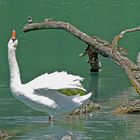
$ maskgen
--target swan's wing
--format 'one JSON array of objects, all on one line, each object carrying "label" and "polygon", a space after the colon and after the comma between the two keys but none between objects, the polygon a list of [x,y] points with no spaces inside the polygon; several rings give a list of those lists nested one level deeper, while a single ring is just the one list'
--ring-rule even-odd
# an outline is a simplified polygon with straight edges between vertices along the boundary
[{"label": "swan's wing", "polygon": [[27,84],[30,86],[35,90],[40,89],[61,89],[76,88],[80,89],[85,90],[82,86],[80,82],[81,81],[84,79],[79,76],[71,75],[72,74],[67,74],[67,72],[55,72],[50,74],[47,73],[40,76],[36,78]]},{"label": "swan's wing", "polygon": [[80,95],[72,96],[67,96],[62,94],[56,90],[50,89],[46,90],[42,89],[37,89],[34,94],[41,95],[39,96],[44,96],[54,101],[55,101],[56,105],[57,103],[58,108],[65,108],[67,106],[69,108],[75,108],[75,107],[80,105],[85,102],[85,101],[91,97],[92,93],[88,93],[87,95],[79,96]]},{"label": "swan's wing", "polygon": [[64,101],[68,102],[65,100],[71,100],[76,97],[79,97],[80,95],[71,96],[67,96],[63,94],[62,95],[59,91],[52,89],[45,89],[47,90],[43,89],[39,89],[35,90],[34,94],[41,96],[47,97],[48,98],[56,102],[60,101],[58,102],[62,103],[60,102],[66,102]]},{"label": "swan's wing", "polygon": [[[76,108],[81,104],[74,101],[73,102],[74,95],[73,97],[67,96],[64,95],[60,93],[56,90],[50,89],[47,90],[41,89],[37,90],[35,90],[34,94],[41,96],[47,97],[48,98],[53,101],[54,101],[57,106],[57,110],[59,113],[72,111],[72,110]],[[77,97],[79,96],[74,96]]]}]

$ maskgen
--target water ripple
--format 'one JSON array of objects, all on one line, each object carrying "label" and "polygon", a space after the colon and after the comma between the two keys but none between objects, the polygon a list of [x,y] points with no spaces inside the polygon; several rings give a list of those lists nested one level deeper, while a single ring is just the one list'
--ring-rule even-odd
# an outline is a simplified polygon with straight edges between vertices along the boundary
[{"label": "water ripple", "polygon": [[8,2],[4,0],[0,0],[0,5],[7,5]]}]

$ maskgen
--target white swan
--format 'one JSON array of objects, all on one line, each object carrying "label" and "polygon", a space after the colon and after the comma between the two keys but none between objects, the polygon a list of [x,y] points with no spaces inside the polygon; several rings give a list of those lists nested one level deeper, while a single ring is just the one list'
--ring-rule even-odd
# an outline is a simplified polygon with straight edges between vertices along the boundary
[{"label": "white swan", "polygon": [[10,88],[12,93],[17,99],[21,101],[25,104],[33,109],[38,110],[36,111],[48,112],[50,115],[56,113],[64,113],[69,112],[80,106],[82,104],[89,98],[91,97],[92,93],[82,96],[78,96],[80,95],[70,97],[62,94],[57,91],[59,89],[76,88],[80,89],[85,90],[81,85],[80,81],[84,79],[82,78],[74,75],[68,74],[65,72],[55,72],[50,74],[46,73],[36,78],[28,83],[24,84],[21,83],[20,73],[18,65],[16,58],[16,48],[18,44],[18,40],[16,38],[16,33],[14,30],[12,33],[12,38],[9,40],[8,45],[8,56],[10,71]]}]

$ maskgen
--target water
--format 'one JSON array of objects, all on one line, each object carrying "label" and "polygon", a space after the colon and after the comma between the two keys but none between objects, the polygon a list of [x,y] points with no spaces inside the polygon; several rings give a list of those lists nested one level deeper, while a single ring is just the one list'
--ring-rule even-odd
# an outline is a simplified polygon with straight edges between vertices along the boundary
[{"label": "water", "polygon": [[[22,31],[22,26],[26,24],[28,15],[33,16],[33,22],[39,22],[47,18],[51,17],[54,19],[69,22],[88,34],[97,36],[105,39],[111,41],[115,35],[124,29],[139,26],[139,22],[140,14],[139,16],[140,1],[136,0],[122,0],[115,1],[109,0],[104,1],[90,0],[61,0],[57,1],[51,0],[40,0],[36,1],[32,0],[28,1],[11,0],[0,0],[0,18],[1,16],[0,25],[0,130],[6,130],[10,136],[9,140],[46,140],[50,137],[55,140],[58,140],[69,131],[73,132],[74,139],[79,140],[128,140],[139,139],[140,135],[139,133],[140,129],[139,114],[120,115],[116,115],[111,112],[126,99],[139,98],[133,89],[126,75],[121,69],[108,59],[100,57],[103,66],[103,70],[98,74],[90,74],[88,65],[86,62],[87,57],[83,58],[79,58],[78,56],[86,47],[86,45],[66,32],[58,30],[47,30],[32,32],[24,34]],[[56,121],[50,124],[48,122],[48,115],[30,109],[15,99],[11,94],[9,87],[9,71],[7,59],[7,42],[11,36],[11,32],[14,28],[17,32],[17,34],[19,41],[19,45],[17,49],[17,57],[21,72],[23,84],[45,72],[52,73],[50,72],[65,70],[70,73],[79,75],[85,78],[84,85],[88,91],[93,91],[94,95],[92,100],[97,102],[102,106],[101,110],[85,116],[74,117],[70,118],[59,116]],[[128,56],[134,61],[135,61],[137,53],[140,49],[139,46],[140,42],[139,37],[140,33],[132,33],[128,35],[120,42],[121,46],[125,46],[129,52]]]}]

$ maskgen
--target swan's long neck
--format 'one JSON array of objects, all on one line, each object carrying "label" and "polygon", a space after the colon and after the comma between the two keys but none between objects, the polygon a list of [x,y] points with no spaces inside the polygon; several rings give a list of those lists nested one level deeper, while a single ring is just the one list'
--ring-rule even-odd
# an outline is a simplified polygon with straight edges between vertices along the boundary
[{"label": "swan's long neck", "polygon": [[8,58],[9,62],[10,74],[10,86],[13,87],[20,85],[21,85],[20,71],[19,70],[18,64],[16,58],[16,54],[14,49],[10,49],[9,47],[8,52]]}]

